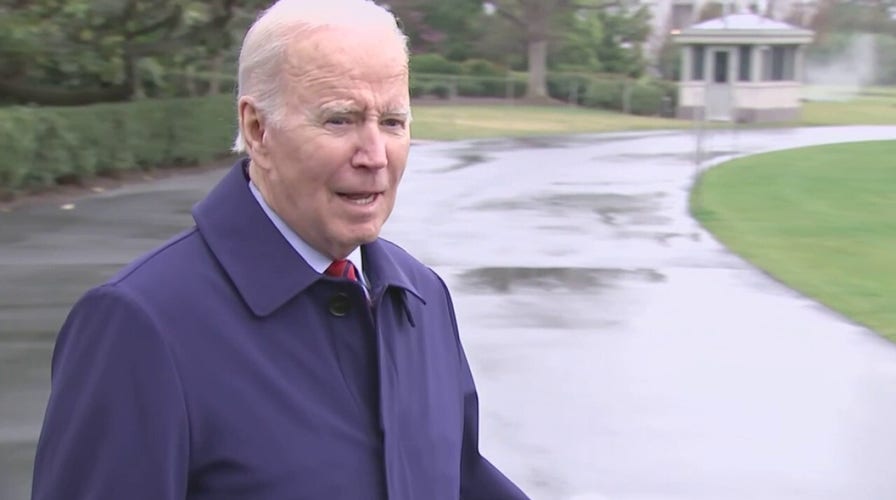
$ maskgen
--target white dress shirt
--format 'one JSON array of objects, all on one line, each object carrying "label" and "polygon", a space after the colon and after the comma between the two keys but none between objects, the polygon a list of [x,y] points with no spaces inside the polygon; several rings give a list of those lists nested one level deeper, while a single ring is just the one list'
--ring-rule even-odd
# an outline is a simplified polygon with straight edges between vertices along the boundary
[{"label": "white dress shirt", "polygon": [[[300,257],[304,259],[315,271],[323,274],[333,261],[309,245],[278,216],[265,201],[262,195],[253,182],[249,181],[249,186],[253,195],[267,216]],[[357,246],[347,258],[355,266],[358,271],[359,278],[363,284],[367,285],[367,281],[364,275],[361,248]]]}]

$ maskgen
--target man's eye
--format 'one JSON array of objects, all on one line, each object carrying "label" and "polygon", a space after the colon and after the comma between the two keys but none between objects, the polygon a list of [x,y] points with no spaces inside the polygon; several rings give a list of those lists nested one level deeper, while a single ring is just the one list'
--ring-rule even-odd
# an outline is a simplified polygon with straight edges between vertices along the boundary
[{"label": "man's eye", "polygon": [[403,128],[405,124],[404,120],[399,119],[395,118],[384,119],[382,123],[385,126],[391,128]]},{"label": "man's eye", "polygon": [[326,119],[326,123],[330,125],[335,125],[339,126],[343,125],[347,125],[351,123],[351,119],[347,117],[334,117]]}]

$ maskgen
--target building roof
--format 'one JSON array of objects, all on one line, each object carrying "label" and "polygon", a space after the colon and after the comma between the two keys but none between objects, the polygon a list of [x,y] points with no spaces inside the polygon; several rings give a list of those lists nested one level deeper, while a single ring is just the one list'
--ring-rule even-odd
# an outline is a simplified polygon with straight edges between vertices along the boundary
[{"label": "building roof", "polygon": [[692,26],[687,30],[749,30],[753,31],[758,30],[801,30],[801,28],[782,22],[750,13],[733,14],[718,18],[708,20]]},{"label": "building roof", "polygon": [[814,33],[808,30],[769,18],[750,13],[729,15],[705,21],[676,33],[676,42],[682,44],[806,44],[812,41]]}]

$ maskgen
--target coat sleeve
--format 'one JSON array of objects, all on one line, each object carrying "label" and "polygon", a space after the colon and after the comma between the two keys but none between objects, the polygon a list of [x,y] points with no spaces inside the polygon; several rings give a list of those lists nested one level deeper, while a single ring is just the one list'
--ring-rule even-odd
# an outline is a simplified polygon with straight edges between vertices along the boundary
[{"label": "coat sleeve", "polygon": [[479,448],[479,406],[478,395],[472,375],[459,335],[454,307],[447,286],[442,282],[448,305],[459,354],[461,385],[463,389],[463,428],[461,458],[461,500],[527,500],[529,497],[480,453]]},{"label": "coat sleeve", "polygon": [[32,500],[184,500],[187,489],[189,446],[188,422],[182,387],[169,351],[149,315],[118,288],[107,285],[88,292],[73,308],[59,334],[52,360],[51,392],[38,445],[33,476]]}]

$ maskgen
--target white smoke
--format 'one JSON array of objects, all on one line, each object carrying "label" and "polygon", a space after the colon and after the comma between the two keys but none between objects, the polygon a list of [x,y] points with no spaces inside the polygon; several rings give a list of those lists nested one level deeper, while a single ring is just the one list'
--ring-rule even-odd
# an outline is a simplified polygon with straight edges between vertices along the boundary
[{"label": "white smoke", "polygon": [[864,87],[873,83],[875,79],[875,39],[873,34],[862,34],[852,37],[848,46],[832,60],[821,62],[806,62],[806,77],[805,98],[809,100],[843,101],[853,99]]}]

